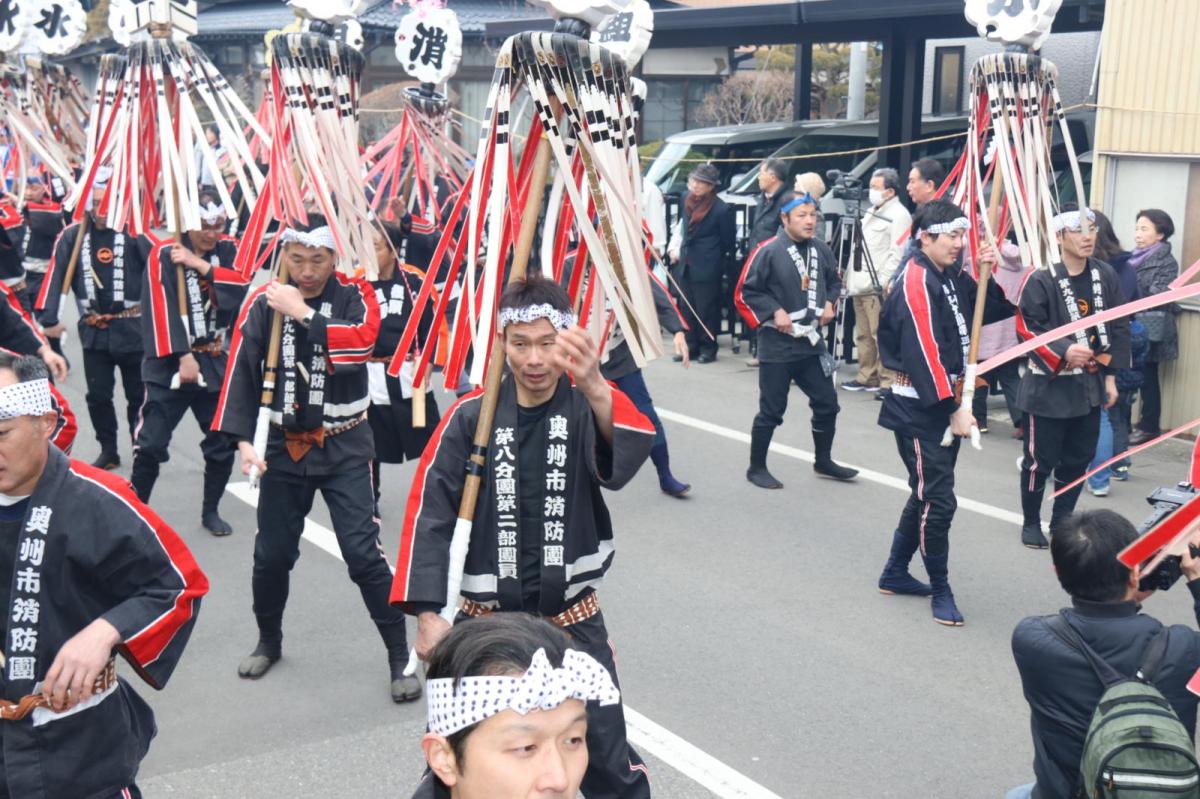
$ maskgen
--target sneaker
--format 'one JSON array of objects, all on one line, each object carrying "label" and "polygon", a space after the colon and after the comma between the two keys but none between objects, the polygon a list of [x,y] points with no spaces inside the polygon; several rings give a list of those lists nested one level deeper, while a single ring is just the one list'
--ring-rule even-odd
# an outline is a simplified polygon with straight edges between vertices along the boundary
[{"label": "sneaker", "polygon": [[1094,487],[1090,482],[1086,482],[1088,492],[1096,497],[1105,497],[1109,495],[1110,490],[1109,486]]},{"label": "sneaker", "polygon": [[1151,432],[1143,430],[1139,428],[1133,432],[1129,439],[1129,445],[1136,446],[1145,443],[1159,436],[1160,432]]},{"label": "sneaker", "polygon": [[761,364],[757,357],[751,357],[745,360],[746,365],[750,367],[757,367]]},{"label": "sneaker", "polygon": [[850,391],[861,391],[878,390],[877,388],[873,389],[871,387],[856,380],[852,380],[847,382],[842,383],[840,387],[845,390]]},{"label": "sneaker", "polygon": [[1129,465],[1111,466],[1111,479],[1119,481],[1127,481],[1129,478]]}]

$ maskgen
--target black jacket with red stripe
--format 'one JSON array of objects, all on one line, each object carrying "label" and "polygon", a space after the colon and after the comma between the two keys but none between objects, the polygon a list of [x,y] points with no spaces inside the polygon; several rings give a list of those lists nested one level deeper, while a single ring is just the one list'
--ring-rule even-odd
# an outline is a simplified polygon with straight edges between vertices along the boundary
[{"label": "black jacket with red stripe", "polygon": [[[212,252],[202,256],[207,261],[215,256],[217,262],[205,278],[200,278],[200,307],[191,296],[187,297],[188,321],[184,323],[178,297],[178,271],[170,256],[173,239],[154,243],[148,258],[142,290],[143,307],[141,316],[146,355],[142,369],[144,381],[168,387],[179,368],[179,357],[197,346],[227,340],[225,333],[238,316],[253,276],[246,277],[232,267],[237,253],[237,241],[230,237],[223,237]],[[228,361],[228,348],[220,354],[194,353],[209,391],[220,392]],[[197,312],[204,317],[204,336],[197,335],[192,318]],[[184,246],[192,249],[185,236]]]},{"label": "black jacket with red stripe", "polygon": [[[965,369],[963,335],[969,335],[978,285],[971,275],[953,266],[941,271],[923,253],[919,253],[905,265],[903,274],[885,301],[880,317],[878,341],[882,365],[901,374],[883,403],[878,422],[881,426],[907,436],[940,441],[961,396],[959,381]],[[983,323],[988,324],[1012,316],[1016,310],[993,280],[988,287]],[[956,298],[963,328],[953,312],[951,297]]]},{"label": "black jacket with red stripe", "polygon": [[0,201],[0,280],[11,287],[25,281],[25,270],[23,265],[24,253],[23,247],[26,235],[25,218],[15,206],[5,201]]},{"label": "black jacket with red stripe", "polygon": [[51,200],[46,200],[39,203],[28,203],[25,208],[26,235],[24,241],[24,257],[45,260],[51,258],[55,243],[65,225],[63,209],[60,204]]},{"label": "black jacket with red stripe", "polygon": [[[797,338],[781,332],[773,325],[774,312],[781,308],[791,314],[809,308],[809,297],[800,272],[789,250],[795,245],[803,264],[807,265],[810,257],[817,258],[818,272],[815,301],[818,317],[827,302],[836,303],[841,291],[842,282],[838,274],[836,258],[825,243],[815,238],[797,243],[782,233],[763,242],[748,256],[735,292],[735,303],[740,313],[750,326],[758,328],[758,359],[763,362],[789,362],[819,354],[825,347],[824,339],[814,345],[808,338]],[[807,318],[800,324],[815,325],[819,319]]]},{"label": "black jacket with red stripe", "polygon": [[[78,323],[81,346],[86,350],[99,350],[119,354],[144,352],[142,322],[136,317],[113,319],[103,329],[85,323],[84,318],[90,314],[118,314],[141,304],[147,254],[152,245],[148,239],[135,237],[109,229],[100,230],[90,225],[84,242],[92,274],[85,268],[83,248],[72,276],[71,288],[77,300],[83,303],[84,311]],[[59,323],[63,295],[62,286],[80,228],[80,224],[73,224],[61,233],[56,244],[35,304],[43,326],[52,327]],[[115,302],[117,257],[119,251],[121,264],[120,285],[124,300]]]},{"label": "black jacket with red stripe", "polygon": [[[632,478],[648,456],[655,432],[652,424],[619,389],[612,389],[614,438],[611,448],[597,433],[595,419],[586,397],[563,376],[546,413],[552,426],[557,416],[564,416],[565,478],[557,492],[564,498],[559,532],[563,585],[550,616],[565,610],[601,584],[615,553],[611,520],[600,489],[618,490]],[[408,498],[391,601],[411,614],[440,609],[446,602],[451,543],[464,486],[467,464],[482,405],[482,391],[475,391],[463,398],[446,413],[421,457]],[[521,550],[521,540],[502,541],[502,497],[497,489],[514,471],[502,472],[506,465],[516,466],[517,442],[506,443],[517,432],[518,416],[515,384],[511,376],[503,381],[474,516],[460,595],[489,607],[520,610],[502,605],[500,559],[506,546]],[[548,481],[557,468],[539,459]],[[515,483],[511,488],[514,504],[520,488]],[[541,586],[547,586],[547,569],[543,566]],[[547,522],[556,514],[548,504]]]},{"label": "black jacket with red stripe", "polygon": [[0,283],[0,346],[22,355],[37,355],[40,349],[46,342],[38,326],[24,309],[16,294],[6,285]]},{"label": "black jacket with red stripe", "polygon": [[4,759],[2,775],[9,796],[30,799],[113,796],[133,782],[155,731],[154,714],[125,679],[135,673],[153,688],[162,689],[181,658],[209,583],[180,536],[134,495],[123,478],[73,460],[51,447],[45,469],[28,503],[17,541],[10,542],[16,555],[7,612],[9,634],[5,639],[2,696],[15,700],[35,692],[63,645],[92,622],[104,618],[120,635],[118,672],[124,676],[112,691],[85,701],[68,716],[40,708],[24,720],[0,722]]},{"label": "black jacket with red stripe", "polygon": [[[1085,415],[1106,402],[1104,384],[1105,376],[1131,365],[1129,318],[1120,318],[1107,323],[1108,348],[1106,352],[1111,361],[1094,372],[1068,368],[1065,361],[1067,350],[1078,341],[1074,335],[1060,338],[1029,353],[1029,365],[1022,377],[1016,397],[1016,406],[1027,413],[1053,418],[1069,418]],[[1056,281],[1067,275],[1065,267],[1060,264],[1053,267],[1054,273],[1047,269],[1034,270],[1026,279],[1019,300],[1016,328],[1019,338],[1026,341],[1071,322],[1064,296]],[[1082,317],[1093,316],[1098,305],[1109,311],[1125,302],[1117,274],[1109,265],[1096,259],[1088,259],[1084,273],[1074,280],[1076,301]],[[1099,302],[1093,297],[1090,270],[1097,268],[1103,299]],[[1100,348],[1095,327],[1086,331],[1089,343],[1094,350]]]},{"label": "black jacket with red stripe", "polygon": [[[317,312],[307,330],[300,324],[294,324],[296,363],[303,365],[311,364],[314,346],[321,346],[329,372],[323,384],[323,425],[328,431],[364,417],[370,404],[366,363],[373,352],[380,328],[380,311],[373,287],[366,281],[334,273],[319,296],[305,302]],[[253,292],[234,327],[229,364],[211,429],[244,441],[253,441],[263,387],[263,371],[274,313],[267,304],[266,285]],[[297,463],[286,452],[283,430],[283,372],[280,368],[271,408],[272,424],[266,453],[258,453],[268,462],[268,468],[299,475],[325,475],[367,464],[374,456],[374,441],[370,426],[364,423],[333,436],[326,436],[322,447],[314,447]],[[296,404],[301,407],[310,400],[307,382],[297,377]]]}]

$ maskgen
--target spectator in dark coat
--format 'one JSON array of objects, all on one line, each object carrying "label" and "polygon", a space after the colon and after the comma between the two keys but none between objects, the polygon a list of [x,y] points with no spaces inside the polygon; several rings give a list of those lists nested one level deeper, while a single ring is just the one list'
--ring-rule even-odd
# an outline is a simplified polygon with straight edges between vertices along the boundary
[{"label": "spectator in dark coat", "polygon": [[[1073,602],[1062,614],[1089,647],[1119,673],[1130,677],[1140,667],[1146,648],[1164,626],[1153,617],[1142,614],[1140,601],[1147,598],[1138,591],[1140,568],[1128,569],[1116,558],[1119,552],[1139,537],[1132,523],[1112,511],[1102,510],[1074,514],[1052,534],[1051,555],[1058,581]],[[1104,688],[1084,655],[1061,640],[1047,623],[1047,616],[1030,616],[1019,622],[1012,635],[1012,648],[1031,715],[1035,783],[1010,790],[1007,799],[1071,799],[1076,793],[1085,736]],[[1200,633],[1186,626],[1174,625],[1169,630],[1166,651],[1154,683],[1171,705],[1190,735],[1194,737],[1198,699],[1185,686],[1200,665]],[[1191,558],[1185,546],[1181,568],[1188,584],[1185,598],[1192,600],[1194,613],[1200,611],[1200,559]]]},{"label": "spectator in dark coat", "polygon": [[682,308],[688,327],[686,334],[690,357],[700,363],[710,363],[716,360],[717,345],[716,338],[720,331],[722,299],[721,282],[733,255],[735,243],[735,223],[732,209],[716,196],[720,178],[716,167],[706,163],[694,170],[688,177],[688,193],[684,198],[682,214],[672,238],[670,249],[673,277],[685,301]]},{"label": "spectator in dark coat", "polygon": [[[1143,443],[1160,434],[1161,395],[1159,364],[1175,360],[1178,356],[1178,334],[1175,317],[1181,311],[1174,303],[1137,315],[1147,332],[1151,345],[1143,371],[1141,416],[1137,431],[1129,438],[1132,445]],[[1129,258],[1129,263],[1136,271],[1139,296],[1148,297],[1168,290],[1170,283],[1179,275],[1179,265],[1172,253],[1169,241],[1175,230],[1171,217],[1164,210],[1148,209],[1138,213],[1135,229],[1135,249]]]},{"label": "spectator in dark coat", "polygon": [[779,216],[782,196],[786,191],[787,168],[785,162],[777,158],[767,158],[760,167],[758,181],[761,192],[758,197],[749,236],[747,256],[763,242],[776,235],[779,228]]}]

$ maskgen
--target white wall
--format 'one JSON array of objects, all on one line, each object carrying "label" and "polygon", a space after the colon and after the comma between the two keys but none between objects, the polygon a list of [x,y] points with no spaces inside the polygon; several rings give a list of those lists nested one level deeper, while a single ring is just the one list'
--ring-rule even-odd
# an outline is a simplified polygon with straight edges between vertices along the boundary
[{"label": "white wall", "polygon": [[[1100,44],[1100,32],[1088,32],[1052,34],[1041,51],[1042,56],[1054,63],[1059,69],[1058,90],[1065,106],[1091,100],[1087,96],[1091,86],[1096,54]],[[969,38],[932,40],[926,43],[925,62],[925,73],[922,114],[932,114],[933,83],[935,50],[939,47],[964,46],[964,67],[963,75],[964,109],[967,105],[970,71],[974,63],[983,55],[1004,51],[1004,46],[985,41],[977,37]]]}]

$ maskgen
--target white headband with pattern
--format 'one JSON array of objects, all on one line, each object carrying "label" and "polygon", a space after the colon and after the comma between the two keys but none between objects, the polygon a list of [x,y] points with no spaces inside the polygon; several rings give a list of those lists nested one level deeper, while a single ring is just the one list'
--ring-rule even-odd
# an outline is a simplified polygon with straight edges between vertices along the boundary
[{"label": "white headband with pattern", "polygon": [[[1066,230],[1074,232],[1079,232],[1082,228],[1080,210],[1065,212],[1061,213],[1052,218],[1052,229],[1056,233]],[[1091,209],[1087,209],[1086,215],[1089,223],[1094,223],[1096,218],[1095,214]]]},{"label": "white headband with pattern", "polygon": [[281,245],[296,243],[306,247],[317,248],[321,247],[336,251],[336,245],[332,230],[327,226],[322,226],[308,232],[304,232],[293,229],[284,230],[279,236],[278,240]]},{"label": "white headband with pattern", "polygon": [[561,668],[552,668],[544,649],[538,649],[528,668],[522,676],[484,676],[459,678],[456,691],[454,678],[428,680],[426,686],[429,731],[445,737],[510,709],[522,716],[534,710],[551,711],[570,699],[585,701],[597,700],[601,705],[612,705],[620,702],[620,694],[607,670],[591,656],[576,650],[567,650]]},{"label": "white headband with pattern", "polygon": [[547,303],[516,308],[504,308],[499,311],[498,324],[499,328],[502,332],[509,324],[518,323],[531,323],[541,319],[547,319],[557,331],[563,331],[573,327],[577,321],[574,313],[560,311]]},{"label": "white headband with pattern", "polygon": [[24,416],[40,416],[54,411],[52,402],[49,381],[43,378],[20,382],[0,388],[0,420],[8,420]]},{"label": "white headband with pattern", "polygon": [[202,204],[198,205],[199,216],[203,224],[212,226],[222,223],[227,217],[226,212],[223,206],[214,204],[210,201],[207,205]]},{"label": "white headband with pattern", "polygon": [[921,232],[927,233],[932,236],[944,233],[951,233],[959,230],[966,231],[970,229],[970,223],[964,215],[948,222],[938,223],[921,228]]}]

